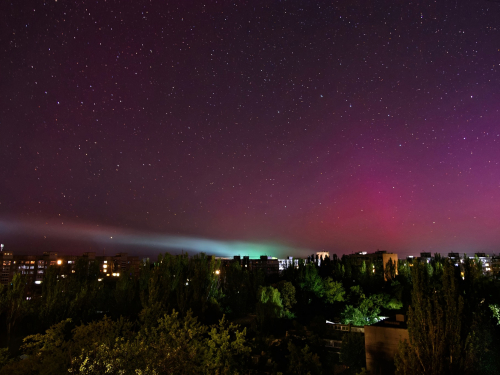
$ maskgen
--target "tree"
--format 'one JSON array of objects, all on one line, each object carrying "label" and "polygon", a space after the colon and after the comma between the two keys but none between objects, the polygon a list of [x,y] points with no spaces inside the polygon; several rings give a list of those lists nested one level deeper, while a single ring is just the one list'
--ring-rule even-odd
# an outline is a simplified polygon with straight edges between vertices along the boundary
[{"label": "tree", "polygon": [[335,302],[340,302],[344,301],[345,291],[341,282],[335,281],[330,277],[323,280],[323,285],[324,295],[326,302],[331,304]]},{"label": "tree", "polygon": [[290,354],[287,357],[289,361],[289,373],[291,374],[304,375],[321,374],[321,365],[319,357],[317,354],[311,352],[308,345],[301,349],[299,348],[290,341],[288,344],[288,350]]},{"label": "tree", "polygon": [[430,282],[430,276],[426,266],[419,263],[414,264],[412,276],[413,280],[412,303],[408,312],[408,324],[409,342],[401,343],[399,351],[395,357],[396,373],[408,375],[417,374],[459,374],[472,372],[472,359],[467,338],[469,334],[468,327],[463,327],[462,317],[464,305],[463,298],[457,289],[454,266],[450,262],[446,262],[441,280],[442,284],[440,288],[433,287]]},{"label": "tree", "polygon": [[247,306],[248,310],[252,311],[256,308],[256,304],[260,301],[260,297],[259,290],[261,287],[265,285],[265,274],[263,270],[259,268],[259,269],[252,271],[249,275],[249,286],[247,296]]},{"label": "tree", "polygon": [[158,261],[154,265],[153,270],[143,269],[139,281],[140,298],[142,305],[145,310],[142,315],[151,312],[157,311],[162,314],[175,308],[183,315],[190,309],[201,318],[206,318],[208,310],[213,307],[217,308],[220,297],[219,276],[216,271],[220,269],[220,261],[201,253],[190,258],[187,253],[174,256],[167,253],[158,257]]},{"label": "tree", "polygon": [[117,310],[120,314],[129,313],[134,309],[134,300],[136,296],[136,280],[125,272],[121,272],[115,286],[114,294]]},{"label": "tree", "polygon": [[363,260],[360,271],[360,273],[362,276],[362,277],[366,276],[367,270],[366,262]]},{"label": "tree", "polygon": [[156,325],[158,320],[166,311],[164,305],[159,297],[161,292],[159,288],[157,280],[152,277],[149,281],[149,287],[147,290],[147,294],[143,293],[141,296],[141,300],[143,308],[139,314],[139,319],[143,327],[152,327]]},{"label": "tree", "polygon": [[344,324],[352,324],[356,326],[360,326],[369,325],[373,324],[379,321],[380,307],[377,295],[373,295],[363,300],[357,308],[351,305],[347,305],[342,315]]},{"label": "tree", "polygon": [[283,313],[283,306],[280,293],[278,289],[273,288],[271,285],[267,287],[261,287],[258,292],[257,297],[258,300],[256,308],[257,317],[256,318],[259,325],[263,328],[267,328],[273,320],[277,319],[282,317]]},{"label": "tree", "polygon": [[[71,360],[69,339],[71,336],[71,330],[74,326],[71,319],[66,319],[52,326],[43,334],[36,334],[25,337],[21,349],[23,353],[29,356],[25,359],[17,362],[15,367],[19,367],[28,373],[33,374],[49,374],[64,373],[68,369]],[[6,373],[12,372],[10,368]]]},{"label": "tree", "polygon": [[381,294],[374,294],[368,297],[365,296],[361,287],[359,286],[352,286],[349,299],[352,304],[347,305],[342,315],[344,324],[352,324],[357,326],[370,325],[375,323],[379,320],[380,308],[383,304],[384,296]]},{"label": "tree", "polygon": [[500,306],[496,304],[491,304],[493,305],[489,305],[490,310],[491,309],[493,317],[494,317],[497,323],[497,325],[500,325]]},{"label": "tree", "polygon": [[171,315],[165,315],[159,319],[156,326],[143,328],[135,337],[128,339],[118,336],[114,342],[105,342],[101,340],[94,341],[92,345],[84,347],[79,356],[73,358],[69,372],[77,374],[93,374],[97,373],[108,374],[161,374],[165,373],[184,374],[198,374],[202,372],[205,348],[203,341],[207,328],[202,325],[189,312],[182,319],[177,312],[173,311]]},{"label": "tree", "polygon": [[5,289],[0,291],[0,302],[1,310],[5,313],[8,339],[10,341],[12,332],[17,323],[27,314],[29,306],[25,296],[26,282],[26,276],[16,273],[13,277],[12,282]]},{"label": "tree", "polygon": [[[323,283],[321,278],[318,273],[317,268],[314,263],[309,263],[301,269],[302,273],[300,282],[300,286],[303,291],[308,292],[314,295],[319,298],[322,298],[324,294]],[[311,300],[309,297],[309,303]]]},{"label": "tree", "polygon": [[235,374],[245,369],[245,363],[248,356],[251,351],[250,347],[246,345],[246,328],[241,331],[238,330],[238,326],[227,322],[224,317],[219,322],[219,326],[215,325],[208,331],[209,336],[206,341],[206,348],[204,372],[208,374]]},{"label": "tree", "polygon": [[291,282],[286,281],[282,281],[277,284],[277,288],[280,294],[282,301],[283,309],[283,313],[286,317],[291,318],[295,316],[291,311],[293,306],[297,303],[295,296],[295,292],[296,292],[295,288]]},{"label": "tree", "polygon": [[58,282],[58,271],[56,267],[50,265],[45,272],[42,288],[41,305],[39,311],[39,319],[42,321],[46,328],[68,317],[68,308],[67,293],[63,295],[64,285],[62,282]]},{"label": "tree", "polygon": [[187,265],[186,282],[179,283],[179,287],[186,290],[187,302],[188,308],[193,310],[196,315],[202,317],[210,306],[218,303],[217,299],[219,295],[219,278],[215,271],[220,269],[221,260],[216,260],[214,256],[207,256],[204,252],[189,258]]},{"label": "tree", "polygon": [[85,349],[93,346],[97,343],[106,345],[108,348],[112,348],[117,340],[121,338],[129,339],[133,337],[133,323],[122,317],[121,317],[115,321],[105,315],[102,319],[77,326],[72,330],[71,347],[71,353],[80,353]]},{"label": "tree", "polygon": [[106,344],[99,344],[94,346],[96,347],[83,350],[72,362],[68,372],[72,374],[85,375],[101,374],[110,375],[120,375],[136,373],[137,375],[144,373],[140,370],[136,371],[132,368],[128,368],[126,356],[127,354],[122,343],[118,342],[114,347],[111,347]]},{"label": "tree", "polygon": [[348,334],[344,334],[342,338],[342,344],[340,352],[340,361],[348,367],[346,375],[352,374],[353,375],[358,372],[364,367],[366,366],[365,361],[365,346],[364,337],[362,334],[354,333],[350,333]]},{"label": "tree", "polygon": [[4,367],[13,363],[13,359],[10,357],[8,348],[0,348],[0,369],[2,369]]},{"label": "tree", "polygon": [[102,311],[109,307],[109,299],[103,282],[98,282],[99,264],[95,261],[91,261],[81,258],[76,261],[74,272],[70,272],[68,267],[51,266],[46,270],[42,286],[42,297],[38,315],[45,328],[62,320],[62,319],[71,318],[75,321],[87,321],[95,317],[98,310]]},{"label": "tree", "polygon": [[244,291],[249,288],[249,276],[248,271],[243,269],[238,262],[231,262],[228,267],[225,267],[221,272],[222,286],[221,286],[223,294],[222,304],[225,312],[230,313],[232,316],[237,317],[242,315],[248,312],[248,301],[246,293]]},{"label": "tree", "polygon": [[410,263],[406,260],[398,260],[398,279],[403,279],[404,282],[407,283],[411,281],[411,268]]},{"label": "tree", "polygon": [[[139,375],[154,374],[237,374],[245,365],[250,349],[246,342],[246,330],[240,331],[236,325],[228,323],[224,318],[208,330],[206,326],[200,324],[189,310],[184,318],[174,311],[170,315],[166,314],[159,319],[156,326],[144,327],[136,336],[130,336],[127,330],[128,324],[116,324],[113,330],[108,319],[97,323],[92,327],[79,327],[79,332],[75,332],[73,339],[87,345],[79,345],[80,352],[72,358],[69,372],[76,374],[108,374],[112,375],[133,374]],[[92,333],[87,341],[83,336],[90,329],[97,330],[98,326],[102,328],[101,332],[107,332],[99,338]],[[126,337],[121,336],[122,332]]]}]

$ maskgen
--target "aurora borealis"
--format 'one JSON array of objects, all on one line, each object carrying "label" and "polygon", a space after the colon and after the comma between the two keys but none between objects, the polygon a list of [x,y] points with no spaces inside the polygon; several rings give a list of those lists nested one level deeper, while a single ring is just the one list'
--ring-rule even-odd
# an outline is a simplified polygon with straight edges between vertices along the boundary
[{"label": "aurora borealis", "polygon": [[98,250],[109,243],[92,235],[94,230],[120,234],[141,252],[166,249],[147,245],[157,240],[204,239],[215,255],[230,255],[232,247],[222,249],[224,244],[250,243],[272,256],[308,255],[313,251],[328,251],[339,254],[382,249],[405,255],[429,252],[499,252],[500,236],[500,26],[500,3],[492,1],[412,2],[376,1],[51,1],[19,1],[3,4],[0,44],[0,175],[0,242],[17,252],[53,248],[66,254],[74,250],[67,243],[61,248],[58,239],[70,240]]},{"label": "aurora borealis", "polygon": [[46,223],[0,221],[0,235],[11,234],[22,236],[28,234],[36,236],[72,242],[95,243],[100,251],[124,249],[143,254],[153,254],[159,252],[179,252],[198,253],[202,252],[223,257],[232,257],[236,255],[247,255],[253,258],[257,258],[261,255],[268,254],[290,254],[301,255],[296,249],[272,243],[256,243],[237,241],[220,241],[202,238],[165,235],[156,235],[133,232],[111,227],[82,226],[68,225],[64,227],[60,225],[50,225]]}]

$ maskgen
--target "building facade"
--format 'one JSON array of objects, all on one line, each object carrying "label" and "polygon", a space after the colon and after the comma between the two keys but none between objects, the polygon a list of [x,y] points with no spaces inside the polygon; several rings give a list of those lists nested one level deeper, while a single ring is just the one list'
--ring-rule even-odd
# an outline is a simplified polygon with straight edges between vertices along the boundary
[{"label": "building facade", "polygon": [[49,266],[59,267],[61,271],[59,276],[64,278],[70,273],[76,273],[75,267],[78,261],[83,260],[97,264],[99,268],[99,279],[110,277],[118,277],[123,272],[128,272],[138,277],[140,266],[140,261],[138,257],[134,256],[130,256],[126,253],[119,253],[114,256],[96,256],[95,253],[85,253],[81,256],[67,255],[59,255],[55,252],[45,252],[41,255],[16,255],[9,251],[0,251],[0,261],[2,265],[2,270],[0,278],[0,282],[5,285],[9,284],[12,280],[14,274],[18,273],[25,276],[29,284],[41,284]]}]

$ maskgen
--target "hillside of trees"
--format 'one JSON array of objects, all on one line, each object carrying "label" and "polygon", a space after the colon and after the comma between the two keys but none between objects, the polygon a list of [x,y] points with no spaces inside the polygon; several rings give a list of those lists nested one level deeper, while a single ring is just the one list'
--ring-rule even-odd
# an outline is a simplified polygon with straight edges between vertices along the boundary
[{"label": "hillside of trees", "polygon": [[201,253],[196,256],[163,254],[156,262],[143,264],[138,275],[122,272],[118,278],[100,280],[98,264],[79,259],[74,274],[56,266],[48,269],[40,290],[31,289],[22,275],[15,275],[11,285],[0,287],[0,318],[2,322],[0,358],[0,374],[306,374],[365,374],[364,337],[353,334],[337,337],[343,341],[339,354],[324,346],[326,320],[361,326],[376,323],[381,317],[399,313],[407,314],[410,342],[401,343],[395,362],[397,374],[485,374],[500,373],[499,353],[500,287],[497,278],[482,275],[480,263],[474,259],[464,259],[462,267],[458,267],[437,255],[428,263],[399,261],[397,268],[380,264],[354,264],[351,257],[324,259],[320,264],[299,262],[298,268],[290,267],[279,275],[267,275],[261,270],[250,272],[235,261],[222,268],[220,261]]}]

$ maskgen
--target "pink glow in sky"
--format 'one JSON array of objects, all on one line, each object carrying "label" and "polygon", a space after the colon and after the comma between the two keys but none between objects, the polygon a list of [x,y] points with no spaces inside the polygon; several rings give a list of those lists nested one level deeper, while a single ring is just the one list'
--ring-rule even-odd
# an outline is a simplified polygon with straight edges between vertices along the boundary
[{"label": "pink glow in sky", "polygon": [[[75,226],[102,226],[161,236],[175,236],[256,243],[277,243],[307,256],[311,251],[331,251],[339,254],[380,249],[415,255],[422,251],[499,253],[500,201],[500,76],[498,58],[500,3],[488,1],[417,3],[330,1],[256,1],[248,2],[172,2],[168,4],[144,2],[72,2],[9,2],[0,59],[0,123],[1,155],[0,216],[5,220],[69,223]],[[16,234],[4,229],[0,240],[12,249],[34,249],[60,246],[41,233]]]}]

